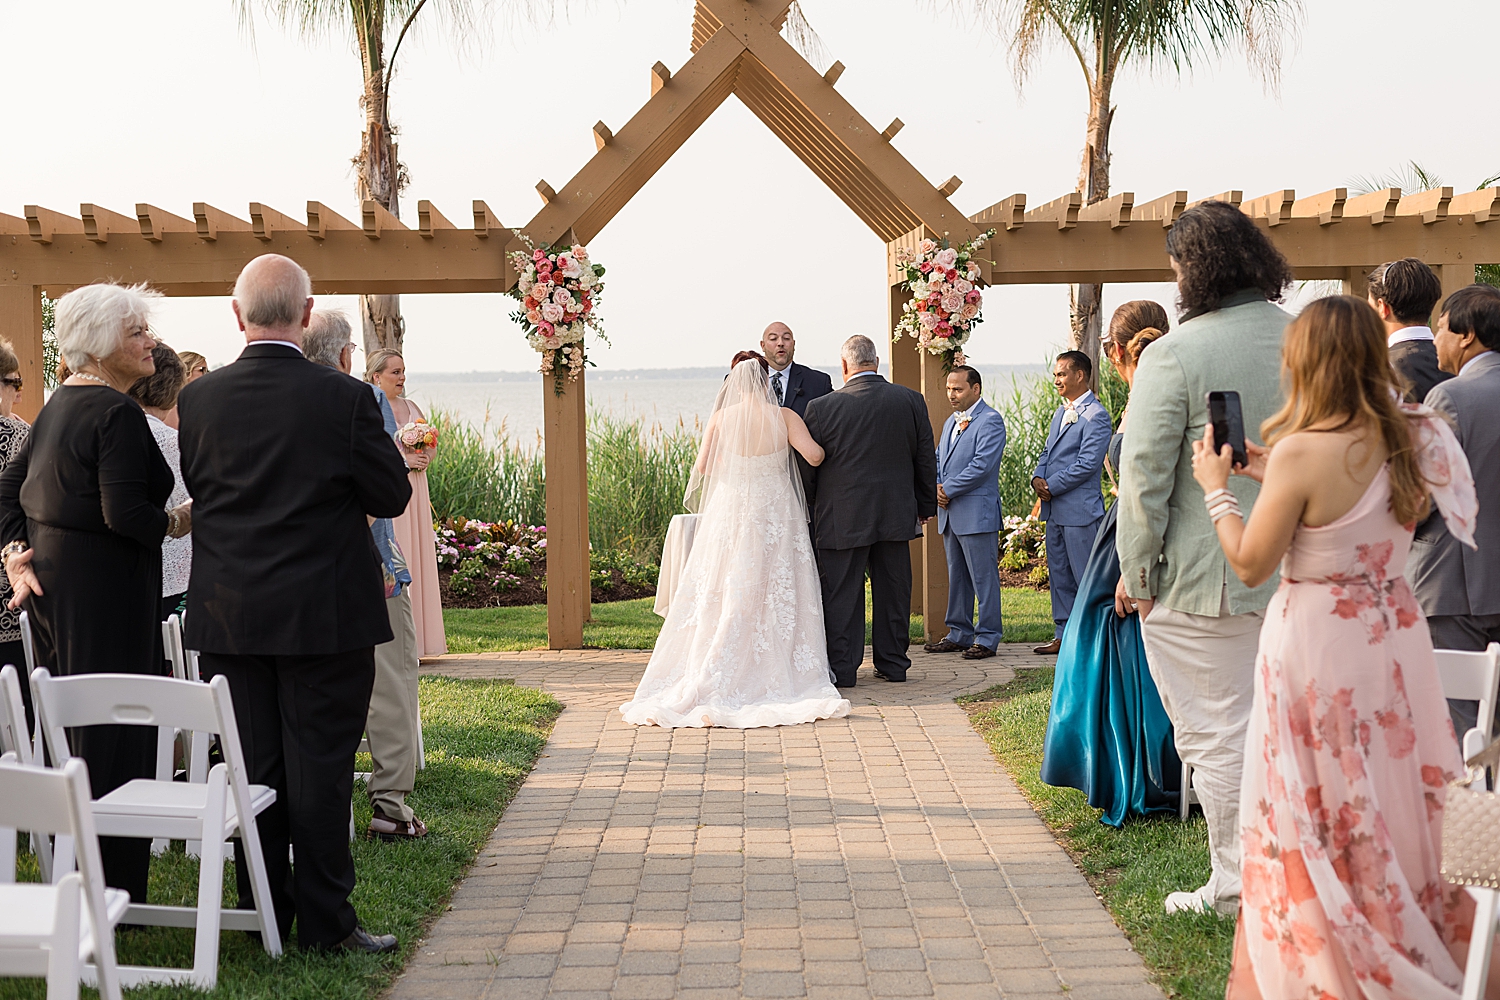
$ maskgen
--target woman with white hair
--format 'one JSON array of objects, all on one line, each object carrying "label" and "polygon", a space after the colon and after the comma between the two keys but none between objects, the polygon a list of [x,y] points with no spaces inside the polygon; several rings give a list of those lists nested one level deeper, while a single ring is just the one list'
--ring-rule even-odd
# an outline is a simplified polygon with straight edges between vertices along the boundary
[{"label": "woman with white hair", "polygon": [[[56,328],[60,352],[72,373],[44,406],[24,447],[0,475],[0,548],[14,595],[9,605],[29,611],[38,661],[62,676],[96,672],[160,674],[161,547],[164,538],[178,538],[190,531],[190,505],[164,509],[175,480],[153,437],[140,406],[125,393],[138,379],[155,372],[152,351],[157,344],[148,327],[149,306],[156,294],[144,288],[95,283],[69,293],[56,302]],[[135,778],[150,778],[154,772],[155,732],[137,726],[94,726],[74,731],[71,747],[88,763],[93,798],[97,798]],[[134,903],[146,903],[149,840],[100,837],[107,885],[129,891]]]}]

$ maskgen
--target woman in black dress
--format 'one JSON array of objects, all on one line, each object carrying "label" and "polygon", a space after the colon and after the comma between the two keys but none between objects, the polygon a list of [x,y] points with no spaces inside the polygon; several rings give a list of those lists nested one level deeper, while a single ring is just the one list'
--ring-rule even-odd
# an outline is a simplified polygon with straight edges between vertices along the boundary
[{"label": "woman in black dress", "polygon": [[[58,300],[56,314],[59,349],[72,374],[54,393],[37,418],[27,443],[0,476],[0,528],[6,571],[14,592],[12,607],[24,607],[31,616],[37,662],[62,675],[99,672],[160,674],[161,543],[164,537],[179,537],[190,529],[190,507],[163,509],[175,481],[141,410],[124,392],[139,378],[155,371],[151,353],[156,344],[147,327],[150,291],[100,283],[79,289]],[[95,799],[135,778],[154,776],[155,731],[147,727],[108,725],[74,730],[70,746],[88,765]],[[145,903],[149,853],[148,839],[100,837],[107,885],[129,891],[133,902]]]}]

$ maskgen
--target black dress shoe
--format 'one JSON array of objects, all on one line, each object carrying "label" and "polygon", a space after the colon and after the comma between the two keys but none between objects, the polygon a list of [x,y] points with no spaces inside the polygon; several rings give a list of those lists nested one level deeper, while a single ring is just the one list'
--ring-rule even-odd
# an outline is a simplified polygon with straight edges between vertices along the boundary
[{"label": "black dress shoe", "polygon": [[961,644],[952,641],[946,637],[938,642],[928,643],[923,646],[924,651],[930,653],[949,653],[962,651],[967,648]]},{"label": "black dress shoe", "polygon": [[356,925],[354,931],[336,947],[342,950],[375,954],[395,952],[398,947],[398,941],[395,935],[384,934],[372,935],[360,925]]},{"label": "black dress shoe", "polygon": [[875,676],[884,681],[895,683],[904,683],[907,679],[904,675],[899,677],[886,673],[876,668],[874,671]]},{"label": "black dress shoe", "polygon": [[975,660],[996,656],[996,650],[988,648],[976,643],[964,651],[962,655],[964,659],[971,660]]}]

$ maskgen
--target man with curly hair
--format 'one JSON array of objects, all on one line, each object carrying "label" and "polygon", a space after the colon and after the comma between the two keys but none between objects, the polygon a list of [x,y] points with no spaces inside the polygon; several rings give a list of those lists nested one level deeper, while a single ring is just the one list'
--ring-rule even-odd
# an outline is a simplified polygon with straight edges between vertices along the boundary
[{"label": "man with curly hair", "polygon": [[[1185,212],[1167,236],[1167,251],[1178,282],[1181,318],[1175,332],[1143,355],[1132,390],[1131,422],[1121,457],[1118,541],[1121,575],[1116,604],[1123,614],[1138,610],[1151,673],[1173,726],[1177,753],[1194,770],[1193,783],[1207,823],[1212,864],[1210,881],[1195,891],[1170,893],[1166,910],[1236,912],[1241,888],[1239,802],[1246,727],[1253,700],[1253,673],[1263,612],[1279,582],[1276,576],[1253,590],[1229,572],[1191,467],[1193,441],[1203,439],[1209,391],[1237,390],[1248,435],[1281,407],[1280,356],[1283,333],[1291,317],[1276,305],[1293,276],[1288,263],[1255,222],[1230,203],[1206,202]],[[1232,485],[1248,518],[1258,490],[1254,481],[1237,477]]]}]

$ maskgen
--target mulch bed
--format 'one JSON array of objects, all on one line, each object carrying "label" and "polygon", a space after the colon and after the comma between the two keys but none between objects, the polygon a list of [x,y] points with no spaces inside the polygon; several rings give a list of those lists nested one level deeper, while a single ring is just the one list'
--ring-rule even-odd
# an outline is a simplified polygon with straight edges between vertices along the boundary
[{"label": "mulch bed", "polygon": [[1030,580],[1030,569],[1024,570],[1013,570],[1002,567],[998,570],[1002,587],[1029,589],[1043,591],[1048,590],[1047,584],[1037,585]]},{"label": "mulch bed", "polygon": [[[510,589],[496,590],[486,582],[479,582],[470,594],[464,596],[454,595],[448,586],[453,570],[440,568],[439,575],[442,606],[446,608],[463,608],[474,609],[544,604],[548,601],[544,583],[546,572],[545,560],[534,567],[532,577],[522,580],[520,584]],[[592,603],[605,603],[655,596],[655,586],[638,586],[627,583],[619,570],[611,570],[612,584],[607,587],[593,586],[591,596]]]}]

